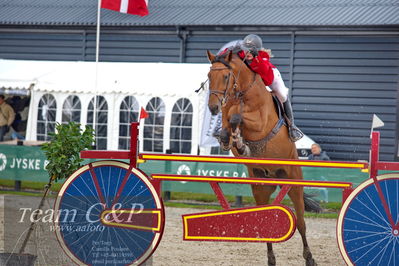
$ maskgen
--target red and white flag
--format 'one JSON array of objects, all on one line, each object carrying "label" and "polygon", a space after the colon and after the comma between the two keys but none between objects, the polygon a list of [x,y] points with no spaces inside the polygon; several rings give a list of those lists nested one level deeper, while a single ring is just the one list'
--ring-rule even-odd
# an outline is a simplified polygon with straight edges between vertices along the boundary
[{"label": "red and white flag", "polygon": [[149,14],[148,9],[148,0],[101,0],[101,8],[109,9],[112,10],[120,12],[134,15],[145,16]]}]

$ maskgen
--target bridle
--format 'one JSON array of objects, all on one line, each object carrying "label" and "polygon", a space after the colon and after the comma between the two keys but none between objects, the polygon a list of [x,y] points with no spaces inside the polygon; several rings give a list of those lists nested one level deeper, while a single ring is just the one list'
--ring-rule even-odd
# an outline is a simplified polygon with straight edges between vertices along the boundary
[{"label": "bridle", "polygon": [[[221,57],[217,56],[211,63],[213,64],[219,62],[223,64],[223,67],[216,67],[210,66],[210,72],[215,71],[226,70],[226,69],[230,70],[227,78],[226,87],[223,91],[217,90],[213,90],[209,87],[210,95],[215,95],[217,98],[221,107],[224,107],[227,103],[231,94],[228,93],[231,88],[234,93],[233,100],[240,101],[241,105],[243,104],[243,96],[245,95],[245,91],[248,91],[254,84],[256,80],[256,72],[254,75],[253,81],[247,90],[243,91],[244,90],[238,90],[239,85],[237,81],[240,75],[242,66],[239,68],[237,76],[234,73],[232,68],[230,64]],[[229,88],[231,76],[233,77],[233,85]]]},{"label": "bridle", "polygon": [[230,69],[229,73],[227,77],[226,88],[222,91],[218,90],[214,90],[210,89],[210,95],[215,95],[218,99],[220,105],[221,103],[221,106],[225,106],[229,98],[229,94],[228,94],[231,76],[233,76],[233,84],[232,88],[234,92],[236,90],[238,86],[237,81],[237,79],[234,73],[231,68],[232,67],[210,67],[210,71],[216,71]]}]

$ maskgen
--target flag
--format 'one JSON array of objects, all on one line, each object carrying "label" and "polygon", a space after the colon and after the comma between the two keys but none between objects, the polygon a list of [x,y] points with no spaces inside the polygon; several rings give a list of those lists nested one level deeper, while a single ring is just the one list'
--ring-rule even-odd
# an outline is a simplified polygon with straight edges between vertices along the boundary
[{"label": "flag", "polygon": [[148,9],[148,0],[101,0],[101,8],[103,8],[113,10],[118,12],[130,14],[134,15],[145,16],[149,14]]},{"label": "flag", "polygon": [[148,117],[149,115],[142,106],[141,108],[140,114],[139,119],[140,121],[140,119],[144,119]]},{"label": "flag", "polygon": [[[206,104],[204,107],[204,114],[201,135],[200,146],[203,147],[219,147],[220,145],[218,141],[214,136],[214,134],[216,134],[220,132],[222,121],[222,115],[221,111],[219,114],[213,116],[210,112],[208,107]],[[204,102],[208,102],[209,96],[209,92],[204,98]]]},{"label": "flag", "polygon": [[201,147],[218,147],[221,145],[218,141],[214,136],[215,133],[219,133],[219,132],[221,128],[222,113],[212,116],[208,108],[207,107],[205,111],[204,118],[202,128],[200,144]]},{"label": "flag", "polygon": [[375,114],[373,116],[372,125],[372,129],[377,128],[384,126],[384,122]]}]

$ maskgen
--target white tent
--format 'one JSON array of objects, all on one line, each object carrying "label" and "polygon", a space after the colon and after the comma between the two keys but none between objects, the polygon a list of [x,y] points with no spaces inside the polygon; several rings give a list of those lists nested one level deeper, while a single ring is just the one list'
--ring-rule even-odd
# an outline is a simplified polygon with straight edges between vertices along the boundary
[{"label": "white tent", "polygon": [[[102,62],[98,64],[97,85],[96,81],[96,64],[92,62],[30,61],[12,60],[0,60],[0,89],[7,94],[9,90],[27,91],[31,96],[26,138],[30,140],[36,140],[39,101],[44,94],[52,94],[57,102],[56,121],[61,123],[63,102],[70,95],[77,95],[82,103],[81,112],[81,125],[86,125],[88,105],[92,98],[97,95],[104,96],[107,101],[108,105],[107,149],[114,150],[118,149],[119,123],[119,108],[125,96],[134,96],[141,106],[145,107],[151,98],[160,97],[165,105],[164,138],[164,151],[169,148],[169,135],[172,109],[177,100],[181,98],[189,99],[193,107],[192,142],[192,153],[196,152],[200,136],[201,123],[204,109],[204,93],[196,94],[195,90],[206,80],[209,69],[209,64],[141,63],[120,63]],[[140,139],[142,139],[143,130],[140,131]]]}]

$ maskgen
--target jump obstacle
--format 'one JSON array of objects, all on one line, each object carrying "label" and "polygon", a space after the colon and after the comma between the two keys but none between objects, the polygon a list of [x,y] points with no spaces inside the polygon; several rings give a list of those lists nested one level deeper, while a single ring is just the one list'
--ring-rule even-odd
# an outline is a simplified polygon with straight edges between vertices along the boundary
[{"label": "jump obstacle", "polygon": [[[103,242],[108,247],[119,247],[125,251],[110,253],[115,260],[119,259],[121,264],[141,264],[153,253],[161,240],[165,222],[165,215],[161,195],[161,181],[209,182],[223,210],[197,213],[183,215],[183,239],[194,241],[278,242],[287,241],[295,233],[296,218],[291,209],[280,203],[291,188],[295,186],[338,188],[343,190],[343,206],[338,220],[337,231],[338,244],[345,262],[351,265],[377,260],[388,265],[393,261],[399,261],[399,252],[394,249],[399,236],[399,203],[395,200],[398,196],[398,190],[392,189],[399,187],[399,174],[390,174],[377,177],[379,170],[399,171],[399,163],[379,161],[379,132],[372,132],[370,162],[317,161],[204,156],[153,154],[145,153],[139,154],[137,145],[138,141],[139,123],[131,123],[130,151],[81,151],[81,157],[88,159],[112,159],[87,164],[75,172],[62,187],[55,205],[56,211],[74,211],[78,205],[77,215],[85,216],[81,223],[86,226],[96,226],[104,229],[100,232],[95,230],[91,233],[81,233],[77,231],[59,230],[57,236],[64,250],[75,263],[97,265],[107,259],[103,253],[90,252]],[[282,165],[338,168],[367,169],[371,177],[354,190],[350,182],[313,181],[307,180],[218,177],[187,175],[170,175],[154,173],[148,178],[137,166],[137,159],[147,160],[209,162],[213,163]],[[272,203],[268,205],[242,208],[231,208],[219,184],[222,183],[269,185],[278,185],[281,189]],[[61,216],[57,224],[61,228],[68,223],[68,217]],[[381,253],[378,246],[385,243],[385,253]],[[359,239],[366,244],[366,250],[359,246]],[[114,159],[129,159],[129,164],[117,161]],[[142,207],[139,211],[133,205]],[[366,226],[372,219],[372,226]]]}]

